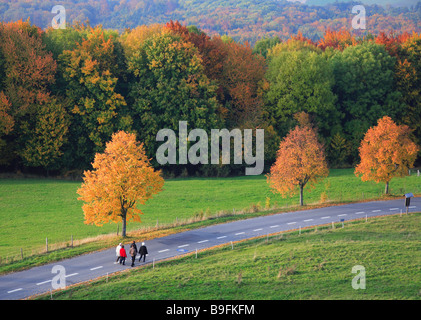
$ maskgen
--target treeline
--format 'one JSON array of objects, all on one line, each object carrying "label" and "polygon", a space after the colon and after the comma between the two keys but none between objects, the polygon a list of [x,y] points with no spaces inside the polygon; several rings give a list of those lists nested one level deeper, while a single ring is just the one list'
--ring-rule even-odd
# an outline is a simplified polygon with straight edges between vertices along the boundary
[{"label": "treeline", "polygon": [[[252,44],[264,36],[278,36],[285,40],[301,31],[306,37],[316,41],[322,37],[328,27],[337,30],[341,28],[350,28],[353,16],[352,9],[359,1],[339,2],[333,2],[322,5],[313,5],[311,1],[305,4],[283,0],[131,0],[63,0],[58,3],[54,0],[0,0],[0,21],[10,22],[30,18],[34,24],[44,29],[51,27],[51,21],[55,14],[51,13],[52,8],[58,4],[63,6],[66,10],[66,20],[68,24],[89,20],[93,26],[100,24],[107,28],[116,29],[122,32],[127,28],[134,28],[139,25],[146,25],[178,20],[184,25],[195,25],[209,35],[220,34],[229,34],[236,41],[248,41]],[[396,7],[365,4],[367,19],[367,31],[374,34],[392,31],[400,33],[413,31],[420,32],[421,2],[411,7]],[[352,30],[357,35],[361,35],[363,30]]]},{"label": "treeline", "polygon": [[[179,121],[187,121],[189,130],[199,128],[208,131],[215,128],[265,129],[265,164],[267,170],[274,161],[281,140],[298,121],[304,111],[317,128],[331,167],[351,166],[358,162],[358,147],[366,131],[386,114],[398,123],[407,124],[413,131],[416,142],[420,145],[421,131],[421,34],[384,35],[356,38],[349,33],[328,31],[320,41],[314,42],[299,34],[286,41],[276,38],[261,39],[253,48],[247,43],[241,44],[226,36],[209,36],[194,26],[186,27],[177,22],[139,26],[121,33],[98,26],[76,24],[66,29],[49,29],[45,31],[27,21],[0,24],[0,165],[3,170],[63,174],[89,169],[97,152],[103,152],[113,133],[120,130],[136,133],[138,140],[144,143],[148,157],[154,158],[160,143],[156,141],[156,133],[164,127],[178,132]],[[219,176],[245,173],[242,165],[188,165],[163,166],[164,174],[172,176],[186,175]],[[153,165],[159,169],[158,163],[153,159]]]}]

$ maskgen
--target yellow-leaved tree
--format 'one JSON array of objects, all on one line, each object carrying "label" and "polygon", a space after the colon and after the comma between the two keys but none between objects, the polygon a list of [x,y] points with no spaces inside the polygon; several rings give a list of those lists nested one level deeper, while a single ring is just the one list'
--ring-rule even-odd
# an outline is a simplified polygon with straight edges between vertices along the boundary
[{"label": "yellow-leaved tree", "polygon": [[84,172],[84,176],[82,186],[76,192],[81,196],[77,199],[84,201],[83,210],[85,217],[85,224],[94,224],[100,226],[108,222],[117,222],[122,221],[122,236],[126,237],[126,222],[131,220],[140,222],[140,214],[144,213],[137,207],[143,204],[155,194],[161,191],[165,180],[160,176],[160,171],[155,171],[151,165],[147,157],[142,143],[137,142],[135,134],[127,133],[123,131],[112,134],[112,140],[106,144],[105,152],[101,153],[97,153],[92,164],[93,170]]},{"label": "yellow-leaved tree", "polygon": [[393,177],[401,177],[407,175],[409,169],[413,166],[416,159],[419,148],[411,139],[410,135],[412,130],[406,125],[397,125],[389,116],[385,116],[378,120],[378,124],[368,130],[364,137],[359,148],[359,152],[361,161],[357,166],[355,170],[356,176],[361,176],[362,181],[385,182],[385,194],[389,194],[389,183]]}]

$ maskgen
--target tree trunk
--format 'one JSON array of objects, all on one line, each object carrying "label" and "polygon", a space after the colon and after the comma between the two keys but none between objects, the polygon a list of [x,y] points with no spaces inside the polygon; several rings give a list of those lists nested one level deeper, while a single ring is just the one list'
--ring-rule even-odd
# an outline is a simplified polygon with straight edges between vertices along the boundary
[{"label": "tree trunk", "polygon": [[304,185],[300,184],[300,206],[303,206],[303,189]]},{"label": "tree trunk", "polygon": [[124,217],[126,216],[122,217],[122,237],[126,237],[126,217]]},{"label": "tree trunk", "polygon": [[386,195],[389,194],[389,182],[386,182],[385,189],[385,193]]},{"label": "tree trunk", "polygon": [[126,237],[126,216],[127,210],[122,209],[121,215],[122,219],[122,237]]}]

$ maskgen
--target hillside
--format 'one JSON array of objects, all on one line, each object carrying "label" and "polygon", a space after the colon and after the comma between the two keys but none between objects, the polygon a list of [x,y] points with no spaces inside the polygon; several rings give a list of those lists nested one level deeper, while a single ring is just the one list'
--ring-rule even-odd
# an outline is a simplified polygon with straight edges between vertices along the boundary
[{"label": "hillside", "polygon": [[[357,2],[360,2],[365,5],[375,5],[373,4],[380,5],[386,7],[386,6],[397,7],[407,7],[416,6],[417,2],[419,2],[419,0],[361,0]],[[349,2],[349,0],[289,0],[293,2],[296,1],[300,1],[308,5],[313,5],[322,6],[328,4],[332,4],[336,2],[340,2],[342,3]]]},{"label": "hillside", "polygon": [[[211,35],[216,34],[228,34],[238,41],[243,41],[247,40],[252,43],[261,37],[278,35],[282,38],[286,38],[300,31],[307,37],[317,40],[328,27],[335,29],[351,29],[352,7],[355,3],[335,2],[331,0],[309,0],[304,5],[299,2],[295,2],[268,0],[226,0],[109,0],[94,1],[90,0],[66,0],[60,3],[65,7],[67,23],[89,20],[93,26],[101,23],[104,27],[122,30],[144,24],[159,23],[164,23],[170,20],[178,20],[184,24],[197,26]],[[381,31],[407,32],[420,31],[421,3],[412,8],[402,7],[393,7],[389,8],[376,5],[390,2],[390,0],[365,0],[368,23],[367,32],[376,34]],[[49,0],[35,0],[30,2],[22,0],[0,0],[0,20],[7,22],[30,18],[33,23],[43,28],[50,26],[52,18],[56,15],[50,11],[58,2]],[[416,0],[405,0],[401,2],[393,1],[395,3],[414,5]]]}]

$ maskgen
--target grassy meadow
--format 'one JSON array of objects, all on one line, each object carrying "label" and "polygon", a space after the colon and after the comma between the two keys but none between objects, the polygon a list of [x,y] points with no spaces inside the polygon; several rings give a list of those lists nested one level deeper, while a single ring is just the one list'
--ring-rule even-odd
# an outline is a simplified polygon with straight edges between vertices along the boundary
[{"label": "grassy meadow", "polygon": [[[339,224],[333,230],[329,227],[306,230],[300,235],[296,232],[274,235],[267,240],[263,238],[250,240],[235,244],[232,250],[230,245],[216,248],[199,253],[197,258],[192,254],[173,260],[166,261],[155,264],[155,268],[149,265],[126,271],[112,276],[65,289],[53,294],[53,299],[102,300],[130,300],[134,299],[149,300],[187,300],[200,298],[202,300],[239,299],[255,300],[290,299],[376,299],[421,300],[421,281],[419,244],[421,240],[421,212],[402,216],[396,215],[349,222],[342,229]],[[366,274],[366,289],[353,290],[352,281],[357,274],[352,272],[352,268],[358,265],[364,266]],[[51,299],[49,294],[39,298]]]},{"label": "grassy meadow", "polygon": [[[99,227],[92,225],[85,225],[82,209],[82,202],[77,200],[77,189],[81,186],[80,182],[49,179],[0,179],[0,219],[2,228],[0,230],[0,257],[4,263],[6,257],[15,256],[19,260],[21,247],[26,257],[44,250],[47,236],[50,249],[56,243],[70,242],[71,236],[76,240],[117,232],[117,224],[111,223]],[[183,178],[166,180],[163,191],[148,202],[143,208],[142,223],[128,223],[128,232],[142,228],[155,227],[158,221],[159,226],[187,220],[195,216],[209,216],[222,211],[231,212],[235,209],[237,213],[243,210],[274,209],[298,205],[298,195],[291,198],[283,198],[271,192],[264,176],[243,176],[241,177],[215,178]],[[363,182],[355,176],[352,169],[331,170],[329,177],[322,181],[313,189],[305,188],[304,195],[305,204],[317,204],[331,201],[342,202],[380,198],[385,185],[368,182]],[[406,192],[421,193],[421,178],[414,174],[407,177],[393,179],[390,185],[391,193],[400,196]]]}]

